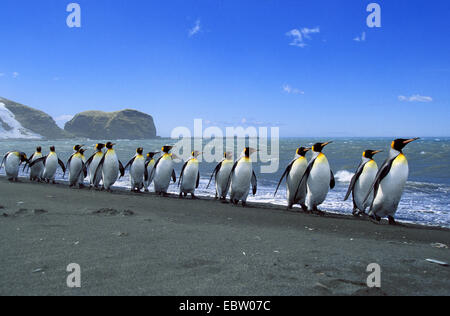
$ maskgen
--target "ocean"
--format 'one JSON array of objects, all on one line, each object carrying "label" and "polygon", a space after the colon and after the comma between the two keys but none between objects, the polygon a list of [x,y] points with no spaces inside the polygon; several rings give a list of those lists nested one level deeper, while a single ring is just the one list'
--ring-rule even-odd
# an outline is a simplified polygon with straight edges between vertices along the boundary
[{"label": "ocean", "polygon": [[[409,145],[403,150],[409,161],[410,176],[396,216],[399,221],[431,226],[450,227],[450,138],[424,138]],[[365,149],[385,150],[374,158],[380,167],[386,157],[392,140],[387,138],[336,138],[334,142],[325,148],[324,152],[327,156],[336,178],[336,187],[329,194],[321,209],[328,212],[342,214],[352,214],[352,202],[343,200],[350,181],[360,161],[362,153]],[[297,147],[304,146],[310,146],[319,141],[326,141],[330,139],[296,138],[281,138],[279,144],[279,167],[276,173],[260,173],[259,162],[254,164],[258,180],[258,191],[255,197],[249,197],[249,202],[270,203],[278,205],[286,205],[285,194],[286,196],[285,182],[281,187],[278,193],[274,197],[274,191],[279,180],[286,167],[293,158]],[[1,159],[9,150],[19,150],[31,155],[37,145],[42,146],[45,155],[50,146],[54,145],[60,158],[66,163],[72,152],[72,147],[76,144],[85,144],[88,149],[87,156],[93,153],[93,146],[98,142],[107,142],[104,140],[80,140],[48,141],[30,140],[24,141],[8,140],[0,141],[0,151]],[[175,144],[175,139],[160,139],[140,141],[122,140],[115,140],[117,154],[124,165],[132,158],[137,147],[144,147],[144,152],[159,151],[162,145]],[[215,167],[216,163],[201,162],[200,167],[201,179],[199,188],[197,192],[197,196],[214,196],[213,184],[206,190],[211,173]],[[117,187],[130,188],[129,177],[128,174],[116,183]],[[178,193],[178,185],[172,184],[169,189],[169,193]],[[176,166],[176,172],[178,177],[183,164],[179,162]],[[62,179],[62,172],[58,171],[57,181]],[[4,167],[0,172],[4,176]],[[234,153],[242,151],[235,149]],[[204,145],[210,141],[203,141]]]}]

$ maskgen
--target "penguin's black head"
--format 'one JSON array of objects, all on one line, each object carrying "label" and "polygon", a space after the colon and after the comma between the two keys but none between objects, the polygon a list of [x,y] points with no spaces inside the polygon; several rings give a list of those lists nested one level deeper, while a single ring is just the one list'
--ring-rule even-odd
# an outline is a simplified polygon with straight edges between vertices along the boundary
[{"label": "penguin's black head", "polygon": [[410,143],[419,139],[421,138],[413,138],[411,139],[397,139],[392,142],[391,147],[391,148],[400,152],[401,152],[406,145]]},{"label": "penguin's black head", "polygon": [[233,153],[231,152],[224,152],[224,158],[227,159],[232,159],[233,157]]},{"label": "penguin's black head", "polygon": [[258,151],[259,150],[257,150],[253,148],[247,147],[244,149],[244,153],[245,157],[249,158],[252,154]]},{"label": "penguin's black head", "polygon": [[322,150],[323,150],[326,145],[327,147],[327,145],[332,143],[332,141],[324,143],[317,143],[312,146],[312,151],[317,152],[322,152]]},{"label": "penguin's black head", "polygon": [[105,144],[101,143],[97,144],[96,143],[95,149],[99,151],[101,151],[104,147],[105,149]]},{"label": "penguin's black head", "polygon": [[297,149],[296,154],[300,156],[305,157],[306,153],[310,150],[312,149],[310,148],[301,147]]},{"label": "penguin's black head", "polygon": [[113,146],[116,145],[110,142],[107,142],[106,147],[108,150],[113,148]]},{"label": "penguin's black head", "polygon": [[81,150],[80,149],[85,145],[75,145],[73,148],[73,150],[77,152]]},{"label": "penguin's black head", "polygon": [[28,162],[27,155],[25,153],[21,152],[22,153],[19,153],[21,163],[22,162]]},{"label": "penguin's black head", "polygon": [[37,154],[38,153],[41,153],[42,151],[42,149],[39,145],[36,149]]},{"label": "penguin's black head", "polygon": [[138,148],[137,148],[136,152],[138,153],[136,154],[142,155],[143,153],[143,149],[144,148],[140,147]]},{"label": "penguin's black head", "polygon": [[51,146],[50,148],[50,152],[55,152],[55,146]]},{"label": "penguin's black head", "polygon": [[363,152],[363,156],[364,158],[373,159],[373,156],[383,151],[381,150],[376,150],[378,151],[371,150],[367,150]]},{"label": "penguin's black head", "polygon": [[167,154],[173,149],[173,146],[163,146],[161,150],[163,150],[161,151]]},{"label": "penguin's black head", "polygon": [[153,159],[154,156],[160,152],[150,152],[148,153],[147,154],[147,158],[149,159]]}]

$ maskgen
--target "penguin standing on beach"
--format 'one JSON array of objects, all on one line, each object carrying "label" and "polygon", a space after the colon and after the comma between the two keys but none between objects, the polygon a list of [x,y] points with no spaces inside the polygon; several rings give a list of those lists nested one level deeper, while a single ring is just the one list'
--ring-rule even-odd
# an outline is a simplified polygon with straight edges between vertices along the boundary
[{"label": "penguin standing on beach", "polygon": [[207,190],[214,176],[215,178],[215,186],[216,190],[215,199],[221,198],[219,199],[225,202],[229,189],[229,180],[230,176],[234,163],[233,158],[233,154],[230,152],[224,152],[224,158],[215,168],[208,183]]},{"label": "penguin standing on beach", "polygon": [[402,151],[405,146],[410,143],[419,139],[420,138],[414,138],[410,139],[397,139],[392,142],[388,158],[384,163],[378,172],[374,182],[366,197],[365,201],[369,200],[371,194],[373,193],[373,200],[369,214],[371,220],[378,222],[380,221],[382,217],[388,217],[389,223],[391,225],[396,225],[397,224],[394,218],[396,212],[407,180],[409,175],[409,169],[408,162]]},{"label": "penguin standing on beach", "polygon": [[95,153],[87,160],[86,164],[86,168],[89,168],[90,188],[98,188],[99,186],[102,178],[100,173],[96,176],[98,177],[94,177],[98,166],[103,157],[104,153],[103,152],[103,148],[105,148],[105,144],[101,143],[99,143],[95,145]]},{"label": "penguin standing on beach", "polygon": [[42,175],[42,179],[49,183],[50,181],[54,184],[56,184],[55,179],[57,169],[59,164],[63,172],[63,177],[64,177],[66,170],[64,163],[59,159],[54,146],[50,146],[50,152],[48,155],[41,158],[37,159],[30,163],[30,168],[39,163],[43,162],[44,166],[44,170]]},{"label": "penguin standing on beach", "polygon": [[287,195],[288,209],[292,209],[293,205],[298,204],[302,206],[303,210],[306,210],[305,200],[306,196],[305,194],[305,190],[296,190],[299,186],[301,180],[308,166],[308,163],[306,158],[306,154],[311,148],[299,147],[296,152],[296,156],[292,162],[288,165],[279,182],[274,195],[275,196],[284,178],[286,178]]},{"label": "penguin standing on beach", "polygon": [[113,148],[115,144],[108,142],[106,145],[107,151],[102,157],[101,161],[100,161],[94,174],[94,179],[96,179],[101,173],[103,182],[103,188],[109,192],[112,192],[111,188],[117,180],[119,176],[119,171],[121,177],[124,176],[125,171],[122,164],[118,158],[116,153]]},{"label": "penguin standing on beach", "polygon": [[179,193],[180,198],[184,196],[185,198],[189,194],[191,194],[192,199],[195,199],[195,189],[199,187],[200,176],[199,169],[199,162],[197,158],[201,153],[197,151],[193,151],[190,159],[183,165],[181,173],[179,178],[180,194]]},{"label": "penguin standing on beach", "polygon": [[149,192],[149,188],[153,180],[154,179],[150,176],[154,176],[153,170],[156,162],[154,158],[155,155],[159,154],[159,152],[150,152],[145,156],[147,156],[146,159],[145,166],[147,170],[148,177],[147,178],[144,182],[144,186],[145,192]]},{"label": "penguin standing on beach", "polygon": [[16,151],[11,151],[13,152],[8,152],[4,157],[2,162],[0,165],[0,170],[3,164],[4,165],[6,174],[8,178],[8,180],[12,182],[13,181],[18,182],[18,177],[20,165],[21,165],[24,161],[27,165],[28,161],[27,157],[25,153]]},{"label": "penguin standing on beach", "polygon": [[[40,161],[40,162],[34,165],[30,169],[30,180],[32,181],[36,181],[40,182],[42,179],[42,177],[44,169],[44,165],[43,161]],[[29,159],[30,163],[34,161],[43,157],[42,150],[42,149],[39,145],[36,149],[35,153],[33,153]],[[24,171],[25,169],[26,165],[25,167],[24,165]]]},{"label": "penguin standing on beach", "polygon": [[308,211],[322,214],[322,212],[318,210],[318,206],[324,202],[328,193],[330,188],[333,189],[335,186],[335,181],[333,173],[331,170],[327,157],[322,152],[325,146],[333,142],[327,142],[325,143],[316,143],[312,148],[313,156],[299,184],[296,194],[296,197],[298,194],[302,195],[306,193],[305,203]]},{"label": "penguin standing on beach", "polygon": [[176,182],[176,176],[174,168],[174,163],[173,159],[177,158],[172,154],[170,152],[174,146],[163,146],[162,149],[163,155],[157,160],[150,176],[152,178],[154,178],[154,182],[155,192],[160,195],[167,196],[167,192],[171,178],[175,184]]},{"label": "penguin standing on beach", "polygon": [[137,148],[135,156],[129,161],[125,167],[125,171],[130,166],[130,171],[131,191],[139,192],[144,187],[144,183],[148,178],[148,174],[147,169],[145,165],[145,159],[143,155],[143,147]]},{"label": "penguin standing on beach", "polygon": [[229,180],[231,180],[231,184],[230,199],[233,204],[237,205],[241,200],[244,207],[245,207],[251,184],[252,188],[252,192],[254,196],[257,191],[257,179],[254,171],[252,165],[252,161],[250,157],[253,153],[257,152],[257,150],[249,147],[246,147],[243,152],[243,154],[240,159],[236,161],[232,168],[230,175]]},{"label": "penguin standing on beach", "polygon": [[356,173],[352,178],[346,195],[344,201],[348,199],[351,193],[353,196],[353,215],[358,216],[362,214],[365,214],[365,210],[372,204],[373,200],[373,191],[365,202],[365,199],[374,181],[378,171],[377,163],[373,160],[373,156],[383,151],[366,150],[363,153],[361,162],[357,169]]},{"label": "penguin standing on beach", "polygon": [[86,165],[85,167],[84,149],[82,149],[82,145],[77,145],[73,147],[75,153],[71,155],[67,163],[66,169],[69,171],[69,186],[72,187],[79,185],[79,188],[83,188],[84,184],[83,185],[84,179],[87,175]]}]

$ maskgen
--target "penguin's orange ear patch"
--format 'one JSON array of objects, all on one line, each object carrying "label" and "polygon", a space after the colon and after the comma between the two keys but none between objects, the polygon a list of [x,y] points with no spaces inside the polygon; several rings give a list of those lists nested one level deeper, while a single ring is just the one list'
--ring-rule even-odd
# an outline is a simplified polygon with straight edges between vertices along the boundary
[{"label": "penguin's orange ear patch", "polygon": [[394,150],[395,142],[394,140],[391,144],[391,148],[393,148]]}]

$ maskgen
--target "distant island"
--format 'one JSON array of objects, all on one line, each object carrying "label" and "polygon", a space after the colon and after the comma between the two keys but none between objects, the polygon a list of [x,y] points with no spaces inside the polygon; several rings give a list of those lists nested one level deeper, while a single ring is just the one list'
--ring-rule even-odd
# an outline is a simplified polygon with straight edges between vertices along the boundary
[{"label": "distant island", "polygon": [[113,112],[89,111],[83,112],[75,115],[72,120],[66,123],[64,129],[60,128],[51,116],[41,111],[7,99],[0,97],[0,139],[57,139],[80,138],[103,139],[150,139],[157,138],[157,133],[153,118],[152,116],[135,110],[129,109]]}]

